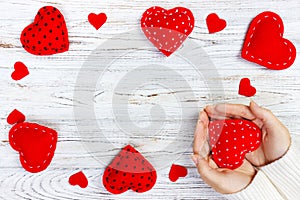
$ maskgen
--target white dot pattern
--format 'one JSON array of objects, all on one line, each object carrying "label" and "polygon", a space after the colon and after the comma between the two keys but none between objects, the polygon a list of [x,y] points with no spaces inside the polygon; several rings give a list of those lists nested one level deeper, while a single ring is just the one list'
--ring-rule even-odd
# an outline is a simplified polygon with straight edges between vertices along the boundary
[{"label": "white dot pattern", "polygon": [[174,52],[179,48],[188,36],[192,31],[194,27],[194,18],[192,13],[189,9],[181,7],[177,7],[169,10],[164,10],[166,9],[156,6],[155,6],[146,10],[143,15],[141,19],[141,26],[143,31],[145,35],[154,45],[156,47],[167,56],[171,55]]},{"label": "white dot pattern", "polygon": [[224,168],[234,169],[239,167],[243,162],[244,158],[246,154],[255,150],[260,146],[261,142],[261,131],[257,125],[250,121],[237,119],[231,119],[229,120],[219,120],[210,122],[209,129],[210,139],[210,143],[212,151],[212,156],[216,163],[219,167]]}]

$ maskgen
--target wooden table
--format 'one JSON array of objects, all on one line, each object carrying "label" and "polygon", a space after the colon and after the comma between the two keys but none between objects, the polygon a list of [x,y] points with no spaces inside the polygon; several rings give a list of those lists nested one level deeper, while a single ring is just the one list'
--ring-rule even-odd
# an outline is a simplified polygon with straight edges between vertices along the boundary
[{"label": "wooden table", "polygon": [[[244,77],[249,77],[258,91],[253,98],[261,105],[271,109],[290,130],[296,145],[300,144],[300,126],[298,121],[300,106],[300,74],[298,57],[291,68],[281,71],[271,71],[240,58],[240,52],[248,25],[253,17],[263,11],[269,10],[277,13],[282,17],[285,27],[285,37],[291,40],[299,50],[300,46],[300,0],[281,1],[235,0],[148,1],[136,0],[129,1],[121,0],[93,0],[89,1],[75,0],[26,1],[18,0],[2,1],[0,3],[0,66],[1,80],[0,84],[1,120],[2,134],[0,134],[0,199],[18,199],[223,199],[221,195],[215,192],[201,180],[189,156],[192,152],[191,145],[193,138],[193,132],[198,112],[205,104],[225,102],[249,104],[249,99],[237,94],[239,80]],[[194,30],[190,36],[189,40],[205,51],[215,68],[216,76],[200,77],[195,68],[187,67],[185,62],[177,58],[178,54],[166,59],[146,40],[139,29],[140,17],[145,10],[155,4],[168,9],[177,6],[183,6],[192,10],[196,20]],[[28,121],[40,123],[58,130],[59,136],[55,157],[47,170],[37,174],[27,173],[20,165],[18,155],[8,144],[8,132],[10,127],[6,122],[6,117],[15,107],[26,114]],[[141,194],[127,192],[121,195],[111,195],[104,188],[101,181],[103,170],[108,163],[126,143],[131,143],[157,167],[158,177],[157,183],[151,191]],[[32,21],[39,8],[46,5],[52,5],[60,9],[65,17],[69,32],[70,48],[68,52],[51,56],[36,57],[26,52],[21,46],[19,36],[24,27]],[[149,47],[145,49],[129,49],[126,54],[107,67],[98,70],[83,67],[86,60],[91,59],[90,55],[106,41],[110,41],[112,37],[124,37],[122,33],[137,29],[137,37]],[[160,64],[169,67],[180,74],[168,88],[159,83],[161,77],[157,78],[155,83],[138,86],[132,90],[132,85],[123,84],[119,92],[113,89],[121,81],[123,76],[135,67],[148,64]],[[88,88],[94,93],[93,104],[101,135],[90,123],[89,115],[76,115],[74,93],[76,87],[84,90],[77,78],[83,68],[83,73],[97,73],[102,70],[102,75],[94,88]],[[228,26],[224,31],[216,34],[208,34],[205,19],[210,12],[216,12],[221,17],[227,20]],[[189,175],[175,183],[169,181],[168,172],[173,162],[188,167]],[[22,61],[29,67],[30,75],[17,83],[9,77],[16,61]],[[89,179],[89,188],[83,189],[68,184],[68,179],[71,174],[82,169]],[[97,31],[87,22],[87,15],[92,12],[105,12],[108,17],[107,23]],[[131,134],[119,128],[128,122],[139,125],[144,132]],[[123,103],[128,102],[129,115],[116,121],[116,114],[122,114],[119,100]],[[151,108],[159,104],[167,116],[161,122],[162,112],[157,116],[151,116]],[[160,165],[161,158],[169,153],[172,157],[168,165]],[[182,121],[185,125],[184,135],[177,137],[178,127]],[[220,82],[223,88],[207,88],[213,82]],[[188,81],[191,91],[184,92],[184,81]],[[91,146],[93,141],[102,142],[104,146]],[[151,128],[147,130],[151,117],[155,117]],[[78,126],[90,131],[80,134]],[[190,109],[187,115],[182,115],[182,110]],[[130,35],[133,42],[138,42],[134,35]],[[158,130],[155,123],[164,126]],[[120,51],[123,47],[116,47],[115,52]],[[164,147],[171,142],[171,148]],[[203,73],[212,69],[204,68]],[[189,99],[191,93],[195,98]],[[112,103],[112,95],[116,101]],[[84,140],[90,136],[90,141]]]}]

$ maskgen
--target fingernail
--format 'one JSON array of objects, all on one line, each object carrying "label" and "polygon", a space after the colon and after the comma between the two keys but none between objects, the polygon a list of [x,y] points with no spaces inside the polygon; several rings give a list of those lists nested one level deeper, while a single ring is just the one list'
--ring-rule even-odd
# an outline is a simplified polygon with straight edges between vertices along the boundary
[{"label": "fingernail", "polygon": [[252,100],[251,99],[251,103],[254,108],[258,108],[259,107],[256,102],[255,102]]},{"label": "fingernail", "polygon": [[212,108],[214,106],[212,105],[206,105],[206,108],[205,106],[204,110],[208,110]]},{"label": "fingernail", "polygon": [[196,155],[195,154],[191,156],[192,159],[196,166],[198,165],[198,159]]}]

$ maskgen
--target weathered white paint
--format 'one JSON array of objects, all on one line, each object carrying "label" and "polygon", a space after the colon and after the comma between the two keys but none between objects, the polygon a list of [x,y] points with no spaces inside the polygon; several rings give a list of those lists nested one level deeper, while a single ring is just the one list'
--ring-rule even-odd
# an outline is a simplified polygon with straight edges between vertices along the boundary
[{"label": "weathered white paint", "polygon": [[[210,80],[221,79],[224,87],[225,95],[219,96],[218,91],[207,100],[203,83],[199,88],[197,102],[201,108],[208,102],[214,103],[221,102],[249,103],[249,99],[242,97],[237,94],[238,81],[243,77],[249,77],[258,91],[253,99],[272,110],[288,127],[293,136],[295,142],[299,148],[300,136],[299,114],[300,106],[300,74],[298,57],[292,67],[283,71],[271,71],[243,60],[239,56],[246,30],[252,18],[262,11],[269,10],[278,13],[283,19],[285,26],[285,37],[290,39],[295,45],[298,50],[300,46],[300,2],[296,0],[281,1],[235,0],[148,1],[138,0],[127,1],[123,0],[99,0],[84,1],[80,0],[48,1],[0,0],[0,72],[1,76],[0,87],[1,116],[0,153],[0,199],[139,199],[222,199],[221,195],[216,193],[200,179],[195,168],[189,157],[191,153],[191,147],[185,152],[178,152],[179,155],[184,154],[175,162],[189,167],[189,175],[175,183],[171,183],[168,178],[168,167],[158,171],[158,182],[152,190],[143,194],[138,194],[130,192],[117,196],[108,194],[101,184],[101,177],[104,167],[88,153],[76,131],[72,107],[73,91],[78,71],[89,54],[104,41],[116,34],[133,29],[139,28],[139,20],[142,13],[149,7],[157,5],[167,8],[178,6],[185,6],[193,11],[196,21],[195,28],[190,38],[198,43],[208,54],[221,75]],[[7,140],[9,127],[6,122],[6,116],[13,108],[17,108],[26,114],[28,121],[33,121],[55,128],[59,133],[59,140],[56,154],[50,167],[44,172],[37,174],[31,174],[24,171],[20,166],[17,154],[11,148]],[[19,35],[24,27],[31,22],[38,9],[46,5],[52,5],[58,7],[66,18],[71,45],[69,52],[47,57],[37,57],[29,54],[22,49],[19,40]],[[154,87],[147,90],[140,90],[138,94],[159,94],[156,98],[131,97],[131,108],[141,108],[156,101],[176,103],[172,97],[177,91],[172,94],[166,94],[164,89]],[[216,12],[223,18],[227,19],[228,26],[224,31],[211,35],[207,34],[205,19],[210,12]],[[88,189],[79,189],[68,184],[68,177],[77,170],[83,170],[88,177],[90,183]],[[14,62],[21,60],[30,68],[30,75],[19,82],[12,81],[10,77]],[[87,22],[87,17],[90,12],[105,12],[109,18],[107,22],[98,32]],[[118,81],[118,72],[125,72],[134,57],[127,56],[127,60],[120,64],[118,69],[105,72],[105,80]],[[146,62],[162,59],[162,55],[153,48],[148,54],[141,52],[136,62]],[[104,112],[109,112],[110,100],[100,95],[94,100]],[[106,132],[113,134],[114,126],[110,119],[103,118]],[[146,123],[150,113],[133,112],[133,117],[143,118],[142,123]],[[139,143],[140,149],[151,161],[152,154],[149,148],[142,149],[143,144]],[[189,71],[184,68],[180,70],[191,80],[193,71]],[[186,132],[188,140],[192,140],[194,127]],[[198,110],[194,110],[193,119],[185,119],[192,122],[196,120]],[[114,157],[117,151],[108,151],[107,156]],[[170,136],[176,130],[169,126]],[[178,116],[174,110],[174,117]],[[140,107],[134,107],[137,103]],[[179,64],[174,62],[174,66]]]}]

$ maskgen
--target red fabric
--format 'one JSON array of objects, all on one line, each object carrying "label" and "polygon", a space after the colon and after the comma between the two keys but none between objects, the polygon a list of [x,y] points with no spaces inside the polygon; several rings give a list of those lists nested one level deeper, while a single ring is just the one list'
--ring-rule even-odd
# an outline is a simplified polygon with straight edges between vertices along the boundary
[{"label": "red fabric", "polygon": [[93,13],[91,13],[88,15],[88,19],[91,25],[94,26],[95,29],[97,30],[106,22],[107,18],[106,14],[104,13],[97,14]]},{"label": "red fabric", "polygon": [[219,167],[224,168],[235,169],[241,166],[245,157],[245,154],[251,152],[255,150],[259,147],[261,143],[262,135],[261,131],[257,125],[252,122],[247,120],[235,119],[229,119],[225,120],[219,120],[210,122],[209,126],[210,144],[212,152],[212,157],[216,163]]},{"label": "red fabric", "polygon": [[154,168],[140,153],[131,146],[127,144],[127,146],[123,148],[120,152],[106,169],[103,175],[103,184],[106,189],[110,192],[114,194],[119,194],[131,189],[132,190],[139,193],[145,192],[151,189],[155,184],[157,176],[156,172]]},{"label": "red fabric", "polygon": [[85,175],[81,170],[80,172],[78,172],[74,174],[69,177],[69,184],[74,186],[77,185],[81,187],[82,188],[86,188],[88,185],[88,180]]},{"label": "red fabric", "polygon": [[28,52],[35,55],[50,55],[63,52],[68,51],[69,47],[68,33],[65,21],[63,16],[60,11],[56,8],[51,6],[45,6],[39,10],[35,18],[33,23],[27,26],[22,32],[20,39],[24,49]]},{"label": "red fabric", "polygon": [[172,164],[169,174],[169,178],[172,182],[176,182],[180,177],[184,177],[187,176],[188,172],[186,168],[183,166],[178,165],[174,164]]},{"label": "red fabric", "polygon": [[227,24],[225,20],[218,17],[219,16],[215,13],[212,13],[208,15],[206,19],[206,23],[210,34],[213,33],[219,32],[223,30],[223,28],[224,30]]},{"label": "red fabric", "polygon": [[15,125],[10,129],[9,134],[9,142],[12,148],[20,153],[20,161],[24,169],[32,173],[36,173],[45,170],[50,164],[55,152],[57,140],[57,132],[54,130],[44,126],[38,124],[25,122],[23,123],[19,123]]},{"label": "red fabric", "polygon": [[21,123],[25,121],[25,115],[16,109],[15,109],[8,115],[7,119],[7,123],[11,125],[18,123]]},{"label": "red fabric", "polygon": [[143,14],[141,20],[141,27],[145,35],[151,43],[163,53],[167,56],[169,56],[177,50],[186,39],[192,31],[194,27],[194,17],[192,13],[189,9],[181,7],[176,7],[172,9],[168,10],[157,6],[155,6],[146,10]]},{"label": "red fabric", "polygon": [[284,26],[281,18],[276,14],[272,12],[263,12],[254,18],[249,27],[245,40],[242,51],[241,56],[248,61],[256,63],[270,69],[276,70],[280,70],[285,69],[291,66],[294,62],[296,55],[296,49],[294,45],[288,40],[283,38]]},{"label": "red fabric", "polygon": [[14,71],[11,75],[12,79],[18,81],[16,80],[20,80],[28,75],[29,75],[29,73],[28,69],[24,63],[20,62],[16,62],[14,65]]},{"label": "red fabric", "polygon": [[254,96],[256,93],[256,88],[251,85],[250,80],[251,79],[246,78],[242,78],[244,79],[241,79],[239,86],[239,94],[244,96],[249,97]]}]

